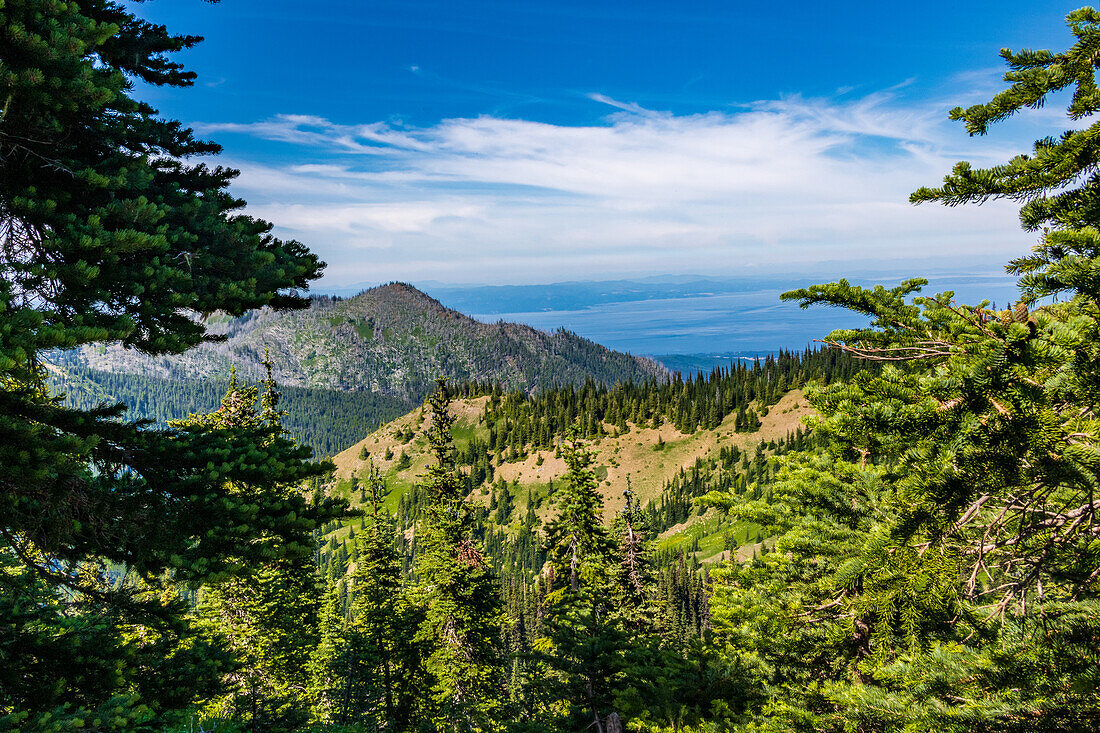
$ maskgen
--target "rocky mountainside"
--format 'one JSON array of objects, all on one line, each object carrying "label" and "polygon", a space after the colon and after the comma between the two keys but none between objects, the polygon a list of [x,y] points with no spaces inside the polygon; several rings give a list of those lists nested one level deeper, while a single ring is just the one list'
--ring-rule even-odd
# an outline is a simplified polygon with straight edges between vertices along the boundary
[{"label": "rocky mountainside", "polygon": [[515,323],[484,324],[449,308],[409,285],[396,283],[374,288],[348,299],[316,298],[309,309],[293,312],[255,311],[235,319],[213,316],[209,323],[211,332],[226,336],[226,341],[205,344],[179,356],[148,357],[115,345],[92,345],[58,356],[59,364],[174,379],[224,378],[233,364],[246,379],[260,378],[265,350],[271,355],[276,379],[283,385],[372,392],[407,400],[420,400],[436,376],[444,375],[456,380],[497,381],[507,388],[529,390],[561,383],[581,383],[589,378],[606,383],[668,376],[666,370],[654,361],[613,351],[565,331],[546,333]]}]

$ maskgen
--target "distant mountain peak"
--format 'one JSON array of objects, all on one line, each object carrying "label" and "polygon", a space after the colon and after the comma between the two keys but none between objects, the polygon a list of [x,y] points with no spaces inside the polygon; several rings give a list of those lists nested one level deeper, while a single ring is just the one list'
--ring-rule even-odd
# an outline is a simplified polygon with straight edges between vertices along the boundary
[{"label": "distant mountain peak", "polygon": [[205,344],[176,357],[150,357],[112,345],[90,345],[61,358],[68,363],[106,371],[137,373],[173,378],[222,378],[233,364],[245,378],[261,377],[263,353],[270,353],[277,381],[287,385],[379,393],[403,399],[421,399],[437,376],[444,375],[457,381],[498,382],[510,389],[533,390],[559,383],[581,383],[588,379],[606,383],[667,377],[668,371],[654,361],[610,350],[562,329],[549,334],[521,324],[501,322],[487,324],[455,311],[408,283],[394,282],[372,288],[346,299],[316,298],[309,309],[294,312],[254,311],[236,319],[214,318],[210,326],[227,337],[223,342]]}]

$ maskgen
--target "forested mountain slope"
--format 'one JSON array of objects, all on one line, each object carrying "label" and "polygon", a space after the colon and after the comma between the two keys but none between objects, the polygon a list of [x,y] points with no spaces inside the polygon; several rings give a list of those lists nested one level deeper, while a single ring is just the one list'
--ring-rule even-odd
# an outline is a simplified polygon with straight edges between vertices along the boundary
[{"label": "forested mountain slope", "polygon": [[[228,379],[186,379],[94,370],[85,367],[49,365],[49,383],[54,394],[64,394],[66,404],[79,409],[92,409],[101,404],[123,404],[127,406],[126,419],[151,420],[156,427],[165,427],[169,420],[180,419],[190,414],[205,414],[217,410],[228,387]],[[296,442],[311,447],[316,457],[332,456],[358,441],[364,433],[407,412],[416,404],[411,400],[363,391],[351,392],[312,387],[284,387],[282,408],[286,411],[282,424]]]},{"label": "forested mountain slope", "polygon": [[[455,386],[448,408],[456,493],[466,498],[472,534],[498,581],[507,614],[505,642],[508,654],[526,660],[546,631],[545,610],[553,602],[552,559],[547,540],[569,501],[577,440],[592,452],[591,477],[598,521],[612,533],[630,517],[632,536],[646,547],[640,554],[650,586],[647,613],[670,649],[698,642],[709,630],[712,563],[735,556],[743,561],[768,554],[775,544],[755,522],[734,519],[695,501],[708,492],[722,491],[770,502],[776,467],[770,458],[813,446],[803,420],[814,413],[801,388],[810,381],[827,384],[850,375],[861,366],[836,350],[784,353],[753,363],[741,363],[692,378],[603,385],[562,386],[531,394],[470,383]],[[435,405],[417,409],[381,427],[334,458],[335,472],[311,485],[316,495],[348,500],[367,516],[328,523],[316,531],[318,565],[336,616],[346,616],[365,597],[355,581],[373,561],[363,542],[375,506],[394,516],[392,553],[406,582],[414,582],[434,496],[431,478],[439,469],[432,437],[438,418]],[[513,669],[513,677],[523,678],[526,661]]]},{"label": "forested mountain slope", "polygon": [[432,379],[442,374],[456,381],[494,382],[510,389],[538,389],[561,383],[581,384],[588,379],[607,384],[667,376],[665,369],[652,361],[613,351],[565,331],[548,334],[523,325],[507,323],[484,324],[448,308],[408,284],[388,284],[347,299],[315,298],[307,310],[280,313],[267,309],[252,311],[237,319],[213,316],[210,330],[225,337],[224,341],[204,344],[180,356],[144,356],[116,345],[91,344],[54,357],[59,365],[171,378],[226,378],[232,364],[245,379],[257,380],[264,374],[260,363],[269,352],[275,377],[281,385],[372,392],[403,400],[422,400]]}]

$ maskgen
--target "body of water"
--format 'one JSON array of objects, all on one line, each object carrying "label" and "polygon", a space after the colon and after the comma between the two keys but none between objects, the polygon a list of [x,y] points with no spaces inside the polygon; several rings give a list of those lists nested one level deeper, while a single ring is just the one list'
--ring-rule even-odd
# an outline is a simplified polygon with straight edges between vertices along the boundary
[{"label": "body of water", "polygon": [[[802,349],[835,329],[860,327],[868,322],[866,318],[842,309],[818,306],[803,311],[796,303],[783,303],[778,296],[789,287],[703,295],[595,304],[570,310],[471,314],[484,322],[511,321],[525,323],[541,330],[552,331],[561,327],[613,349],[643,355],[686,354],[753,354],[784,349]],[[934,280],[923,291],[929,294],[953,290],[957,302],[972,303],[988,298],[1001,308],[1018,297],[1014,279],[1006,276],[947,276]],[[793,283],[790,287],[799,287],[808,283]]]}]

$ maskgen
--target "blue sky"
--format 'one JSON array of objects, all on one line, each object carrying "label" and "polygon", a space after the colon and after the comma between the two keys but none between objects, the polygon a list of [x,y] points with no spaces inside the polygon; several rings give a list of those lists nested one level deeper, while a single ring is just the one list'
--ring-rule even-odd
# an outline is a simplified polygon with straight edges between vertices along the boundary
[{"label": "blue sky", "polygon": [[973,140],[945,116],[951,106],[983,101],[999,88],[1001,46],[1063,49],[1071,42],[1062,17],[1078,3],[1034,2],[816,3],[672,2],[326,2],[159,0],[132,6],[146,17],[207,41],[180,57],[200,76],[194,88],[181,90],[143,89],[140,96],[225,146],[221,162],[243,171],[233,191],[249,200],[251,212],[275,222],[279,234],[305,241],[330,264],[320,288],[389,280],[516,283],[689,272],[716,275],[788,270],[836,276],[872,262],[930,261],[988,270],[1027,250],[1033,237],[1018,230],[1012,205],[951,209],[908,206],[908,191],[938,181],[956,159],[995,164],[1067,124],[1056,103]]}]

